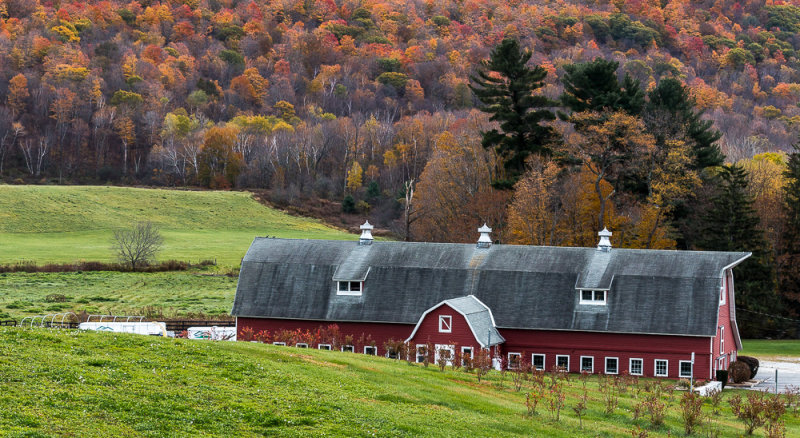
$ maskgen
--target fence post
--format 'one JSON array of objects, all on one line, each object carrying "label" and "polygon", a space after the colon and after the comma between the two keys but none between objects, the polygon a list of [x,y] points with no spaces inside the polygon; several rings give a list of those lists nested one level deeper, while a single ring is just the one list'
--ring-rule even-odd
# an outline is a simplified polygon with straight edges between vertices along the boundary
[{"label": "fence post", "polygon": [[776,367],[775,372],[775,393],[777,396],[778,392],[778,370]]}]

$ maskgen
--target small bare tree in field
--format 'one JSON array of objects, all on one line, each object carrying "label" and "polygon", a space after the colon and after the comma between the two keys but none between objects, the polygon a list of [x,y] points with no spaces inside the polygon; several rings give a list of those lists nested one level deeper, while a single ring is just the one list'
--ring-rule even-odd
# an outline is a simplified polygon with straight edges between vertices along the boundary
[{"label": "small bare tree in field", "polygon": [[135,224],[133,228],[128,230],[118,230],[114,232],[112,249],[116,254],[120,262],[130,266],[133,271],[155,259],[155,254],[161,250],[163,243],[163,239],[157,227],[148,221]]}]

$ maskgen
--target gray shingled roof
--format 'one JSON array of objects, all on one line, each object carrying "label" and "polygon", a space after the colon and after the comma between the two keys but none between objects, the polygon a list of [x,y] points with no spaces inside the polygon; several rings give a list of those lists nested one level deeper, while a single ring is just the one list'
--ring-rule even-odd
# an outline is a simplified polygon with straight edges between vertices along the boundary
[{"label": "gray shingled roof", "polygon": [[421,315],[417,324],[407,341],[413,338],[422,321],[425,314],[443,305],[447,305],[464,316],[473,334],[480,344],[484,348],[503,343],[505,340],[496,328],[494,322],[491,311],[488,307],[474,296],[470,295],[468,296],[455,298],[446,300],[428,309]]},{"label": "gray shingled roof", "polygon": [[[356,321],[416,324],[423,312],[444,300],[472,295],[490,307],[498,328],[604,331],[626,333],[655,333],[681,335],[714,336],[716,329],[716,318],[723,268],[741,262],[749,253],[613,249],[609,253],[590,248],[544,247],[508,245],[495,245],[482,250],[471,244],[376,242],[366,246],[354,241],[333,241],[256,238],[243,259],[232,315],[239,316],[304,319],[324,321]],[[576,289],[582,287],[610,288],[607,306],[580,305]],[[362,296],[338,296],[335,280],[359,280],[366,277]]]}]

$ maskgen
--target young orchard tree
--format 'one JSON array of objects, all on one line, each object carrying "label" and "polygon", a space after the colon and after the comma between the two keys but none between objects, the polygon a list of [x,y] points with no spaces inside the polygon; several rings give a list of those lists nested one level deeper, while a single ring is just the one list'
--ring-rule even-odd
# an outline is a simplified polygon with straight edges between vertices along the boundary
[{"label": "young orchard tree", "polygon": [[536,90],[543,87],[547,71],[541,66],[527,66],[532,54],[529,50],[522,50],[518,41],[512,38],[506,38],[493,50],[489,60],[484,60],[476,76],[471,76],[471,89],[481,103],[480,109],[485,112],[491,114],[490,120],[498,123],[500,129],[493,129],[483,132],[482,147],[487,148],[494,148],[503,161],[507,174],[505,179],[493,181],[493,186],[502,189],[510,189],[525,169],[525,160],[532,154],[547,155],[551,153],[551,144],[556,140],[556,133],[553,127],[542,124],[555,119],[554,113],[547,108],[555,106],[556,102],[544,96],[535,94]]},{"label": "young orchard tree", "polygon": [[126,230],[118,230],[114,232],[112,249],[116,254],[120,262],[130,266],[133,271],[142,266],[154,260],[156,254],[161,250],[163,243],[163,239],[157,227],[148,221],[135,224],[132,229]]}]

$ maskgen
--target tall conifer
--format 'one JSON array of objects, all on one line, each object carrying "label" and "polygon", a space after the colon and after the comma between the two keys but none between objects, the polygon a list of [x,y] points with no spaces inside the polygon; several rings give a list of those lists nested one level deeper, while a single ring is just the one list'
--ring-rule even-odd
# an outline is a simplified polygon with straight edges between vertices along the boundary
[{"label": "tall conifer", "polygon": [[789,310],[795,317],[800,315],[800,145],[796,145],[794,153],[790,154],[786,171],[783,173],[786,180],[783,196],[784,200],[783,207],[785,218],[784,246],[781,250],[779,267],[780,271],[780,290]]},{"label": "tall conifer", "polygon": [[529,51],[521,49],[518,41],[507,37],[492,51],[490,59],[483,62],[476,76],[471,76],[472,83],[470,87],[481,103],[480,110],[491,114],[490,120],[498,122],[501,127],[483,133],[482,145],[486,148],[494,148],[504,161],[504,166],[507,172],[507,179],[493,182],[496,188],[510,189],[525,169],[525,159],[532,154],[550,155],[551,151],[550,145],[556,140],[556,133],[553,127],[541,124],[555,119],[554,113],[547,108],[555,106],[556,102],[544,96],[533,93],[543,86],[547,71],[540,66],[528,67],[528,62],[533,54]]},{"label": "tall conifer", "polygon": [[712,198],[711,205],[704,218],[703,240],[699,243],[700,249],[718,251],[751,252],[752,256],[735,269],[736,309],[743,311],[737,315],[740,331],[744,337],[760,337],[773,334],[780,325],[780,320],[767,316],[780,313],[780,301],[777,293],[773,253],[759,226],[760,220],[752,205],[753,201],[747,191],[747,172],[741,167],[735,165],[723,167],[717,178],[718,193]]}]

